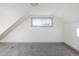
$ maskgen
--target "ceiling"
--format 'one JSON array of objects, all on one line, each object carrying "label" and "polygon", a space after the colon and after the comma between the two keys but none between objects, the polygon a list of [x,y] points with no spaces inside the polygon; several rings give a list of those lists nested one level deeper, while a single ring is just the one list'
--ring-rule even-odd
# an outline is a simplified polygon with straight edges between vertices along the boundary
[{"label": "ceiling", "polygon": [[0,4],[0,13],[4,10],[8,10],[6,11],[11,10],[13,11],[18,10],[15,12],[19,12],[23,14],[28,13],[35,15],[52,15],[60,17],[63,21],[69,22],[74,21],[79,21],[79,4],[77,3],[39,3],[39,5],[37,6],[32,6],[28,3],[11,3],[13,4],[9,3],[10,4],[6,3],[2,4],[4,3]]}]

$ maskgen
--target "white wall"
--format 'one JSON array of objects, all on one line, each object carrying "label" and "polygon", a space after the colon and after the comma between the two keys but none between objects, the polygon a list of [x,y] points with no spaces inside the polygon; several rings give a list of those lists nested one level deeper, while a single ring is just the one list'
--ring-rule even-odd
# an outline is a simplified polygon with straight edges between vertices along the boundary
[{"label": "white wall", "polygon": [[36,7],[32,7],[29,3],[17,3],[19,4],[15,3],[8,3],[10,4],[6,3],[2,3],[1,5],[0,3],[0,36],[4,31],[5,33],[5,30],[9,28],[11,26],[21,17],[28,13],[37,14],[42,14],[40,15],[46,14],[44,15],[48,14],[47,15],[51,14],[55,14],[56,12],[60,12],[59,9],[62,10],[60,9],[64,6],[61,4],[48,4],[50,3],[46,4],[40,4],[40,5]]},{"label": "white wall", "polygon": [[63,26],[62,22],[59,18],[55,17],[54,16],[53,23],[53,27],[41,27],[35,28],[37,27],[31,27],[31,19],[29,18],[25,20],[27,21],[25,21],[16,28],[4,38],[5,39],[0,40],[0,42],[63,42]]},{"label": "white wall", "polygon": [[0,4],[0,35],[13,24],[26,13],[23,11],[20,10],[22,9],[15,7],[18,5],[14,4],[15,5],[11,4]]},{"label": "white wall", "polygon": [[79,28],[79,22],[74,22],[70,23],[65,23],[64,26],[64,42],[69,45],[73,48],[79,51],[79,37],[77,37],[77,28]]}]

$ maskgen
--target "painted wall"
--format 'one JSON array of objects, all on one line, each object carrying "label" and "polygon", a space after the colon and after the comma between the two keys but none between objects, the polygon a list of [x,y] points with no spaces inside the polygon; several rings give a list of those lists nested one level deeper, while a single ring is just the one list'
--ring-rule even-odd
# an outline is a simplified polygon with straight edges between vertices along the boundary
[{"label": "painted wall", "polygon": [[30,16],[27,20],[25,17],[26,20],[16,28],[5,37],[4,39],[0,40],[0,42],[63,42],[63,26],[62,22],[59,18],[55,17],[54,16],[53,23],[53,27],[31,27],[31,21]]},{"label": "painted wall", "polygon": [[24,10],[27,10],[24,8],[24,4],[18,4],[12,3],[14,4],[10,3],[11,4],[6,3],[2,3],[1,5],[0,3],[0,35],[7,29],[11,26],[19,19],[27,13],[28,12]]},{"label": "painted wall", "polygon": [[77,35],[77,30],[79,27],[79,22],[71,22],[73,23],[68,23],[64,24],[64,42],[69,45],[73,48],[79,51],[79,37]]},{"label": "painted wall", "polygon": [[13,9],[14,8],[10,9],[12,8],[5,6],[7,7],[0,7],[3,9],[0,9],[0,35],[13,24],[20,18],[25,14],[19,10],[15,8]]}]

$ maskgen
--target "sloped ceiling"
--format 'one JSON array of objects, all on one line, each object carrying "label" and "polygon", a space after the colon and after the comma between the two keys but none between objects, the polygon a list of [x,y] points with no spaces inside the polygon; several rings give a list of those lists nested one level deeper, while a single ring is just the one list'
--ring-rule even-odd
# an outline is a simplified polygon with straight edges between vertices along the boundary
[{"label": "sloped ceiling", "polygon": [[76,4],[70,3],[71,4],[65,3],[41,3],[43,4],[39,3],[39,5],[34,7],[32,6],[28,3],[8,3],[10,4],[6,3],[1,3],[0,6],[0,33],[4,32],[4,30],[6,30],[8,28],[21,17],[25,14],[36,15],[51,15],[56,16],[62,19],[62,21],[66,22],[79,21],[79,5],[77,2]]},{"label": "sloped ceiling", "polygon": [[[3,12],[10,11],[11,9],[12,12],[16,12],[15,11],[23,14],[29,12],[27,13],[34,14],[38,14],[36,15],[41,14],[39,15],[46,14],[44,15],[48,14],[46,15],[50,14],[48,15],[53,15],[63,18],[64,21],[74,21],[79,19],[79,4],[77,3],[69,3],[71,4],[65,3],[39,3],[39,5],[34,7],[29,4],[30,3],[26,4],[28,3],[24,3],[22,4],[19,3],[15,4],[0,4],[0,12],[1,14],[3,10]],[[7,16],[6,15],[6,17],[7,17]]]}]

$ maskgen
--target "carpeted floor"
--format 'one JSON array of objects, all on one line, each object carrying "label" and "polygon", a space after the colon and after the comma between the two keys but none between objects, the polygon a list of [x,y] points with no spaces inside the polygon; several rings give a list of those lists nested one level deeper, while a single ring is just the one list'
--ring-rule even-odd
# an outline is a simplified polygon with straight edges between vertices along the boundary
[{"label": "carpeted floor", "polygon": [[63,43],[0,43],[0,56],[79,56],[79,53],[72,49],[68,46]]}]

